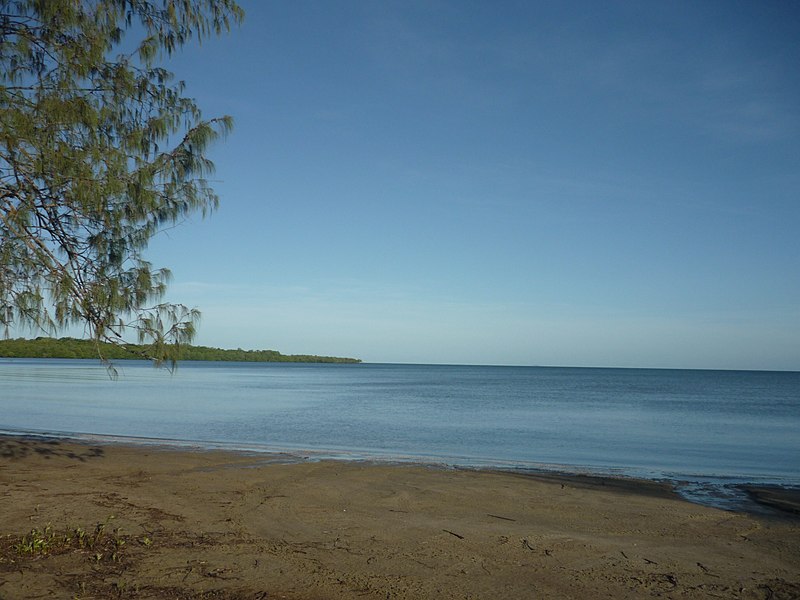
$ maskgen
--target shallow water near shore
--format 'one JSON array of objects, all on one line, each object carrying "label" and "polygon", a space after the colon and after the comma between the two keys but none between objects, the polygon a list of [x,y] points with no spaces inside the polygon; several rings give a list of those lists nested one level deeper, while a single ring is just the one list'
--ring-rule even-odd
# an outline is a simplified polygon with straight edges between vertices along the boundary
[{"label": "shallow water near shore", "polygon": [[764,372],[363,364],[355,365],[183,362],[174,375],[139,361],[118,361],[119,378],[112,381],[97,361],[46,359],[0,359],[0,430],[136,438],[139,442],[172,440],[181,443],[324,458],[408,461],[470,467],[504,468],[619,475],[682,482],[677,489],[690,499],[723,506],[743,501],[736,484],[800,486],[800,372]]}]

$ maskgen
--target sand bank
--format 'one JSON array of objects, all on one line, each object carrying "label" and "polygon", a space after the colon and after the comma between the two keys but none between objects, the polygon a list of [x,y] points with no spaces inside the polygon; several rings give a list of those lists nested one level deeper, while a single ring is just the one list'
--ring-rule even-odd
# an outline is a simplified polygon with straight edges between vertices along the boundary
[{"label": "sand bank", "polygon": [[326,462],[283,463],[259,456],[112,445],[95,446],[64,441],[0,438],[0,599],[43,598],[413,599],[436,598],[773,598],[800,598],[800,520],[790,515],[782,518],[733,513],[691,504],[674,496],[667,487],[652,483],[552,476],[532,477],[503,473],[447,470],[416,466]]}]

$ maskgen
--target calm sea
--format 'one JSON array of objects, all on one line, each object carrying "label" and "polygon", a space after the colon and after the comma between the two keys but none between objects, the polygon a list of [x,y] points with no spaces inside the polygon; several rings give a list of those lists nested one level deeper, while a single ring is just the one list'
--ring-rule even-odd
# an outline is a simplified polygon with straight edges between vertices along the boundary
[{"label": "calm sea", "polygon": [[668,370],[363,364],[353,365],[183,362],[174,375],[139,362],[118,361],[119,379],[112,381],[98,361],[30,359],[0,359],[0,428],[6,432],[38,432],[159,439],[324,457],[409,460],[475,467],[487,466],[605,473],[696,482],[744,482],[800,485],[800,373]]}]

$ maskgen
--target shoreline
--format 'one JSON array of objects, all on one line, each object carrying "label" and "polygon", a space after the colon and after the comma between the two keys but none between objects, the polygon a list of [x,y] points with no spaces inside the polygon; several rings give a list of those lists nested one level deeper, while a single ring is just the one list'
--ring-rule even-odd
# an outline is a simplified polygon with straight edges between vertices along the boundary
[{"label": "shoreline", "polygon": [[[787,513],[774,516],[729,512],[686,502],[662,483],[558,474],[532,474],[490,470],[446,469],[426,465],[325,461],[288,461],[288,457],[201,450],[0,436],[0,599],[42,596],[61,598],[285,598],[297,600],[377,598],[637,598],[654,595],[687,598],[787,598],[800,596],[800,518]],[[56,533],[50,553],[25,555],[16,550],[34,529],[41,535],[47,528]],[[69,531],[95,532],[104,523],[103,537],[92,548],[63,545]]]},{"label": "shoreline", "polygon": [[84,445],[89,444],[104,446],[116,445],[137,448],[154,448],[166,451],[191,452],[223,452],[235,455],[259,457],[266,463],[332,462],[382,466],[401,465],[480,472],[495,472],[547,480],[565,479],[590,485],[617,487],[632,490],[661,490],[690,503],[736,512],[742,512],[767,516],[787,516],[800,515],[800,483],[777,483],[772,479],[758,483],[743,478],[699,476],[693,479],[686,477],[648,477],[624,472],[620,468],[608,469],[556,464],[518,465],[507,466],[500,461],[484,460],[475,465],[451,463],[444,457],[405,455],[371,455],[367,452],[289,447],[233,442],[219,442],[81,433],[34,431],[16,431],[0,429],[0,443],[6,439],[30,439],[53,440]]}]

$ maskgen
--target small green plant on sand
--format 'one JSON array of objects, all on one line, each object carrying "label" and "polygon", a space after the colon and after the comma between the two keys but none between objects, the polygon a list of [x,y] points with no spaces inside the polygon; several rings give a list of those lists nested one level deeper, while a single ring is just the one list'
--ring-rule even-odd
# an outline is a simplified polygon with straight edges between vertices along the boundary
[{"label": "small green plant on sand", "polygon": [[14,544],[13,548],[19,555],[38,556],[49,554],[55,548],[61,546],[63,541],[56,534],[49,523],[43,529],[33,528],[31,532],[23,536],[19,542]]},{"label": "small green plant on sand", "polygon": [[[10,548],[16,556],[29,557],[40,557],[70,551],[91,551],[91,556],[98,561],[109,559],[114,562],[118,562],[122,556],[122,551],[127,541],[120,527],[109,531],[108,524],[115,517],[111,516],[104,522],[98,523],[92,531],[88,531],[80,527],[69,528],[58,533],[49,523],[42,528],[35,528],[20,538],[16,543],[12,543]],[[143,546],[150,546],[153,542],[148,536],[141,540]]]}]

